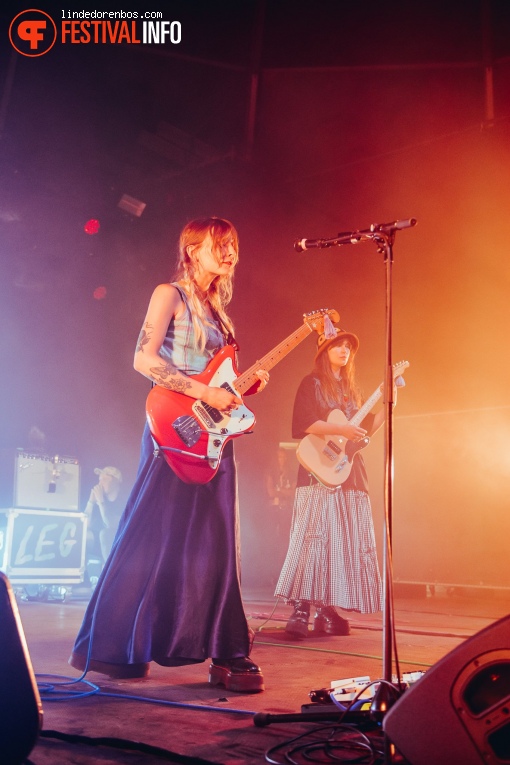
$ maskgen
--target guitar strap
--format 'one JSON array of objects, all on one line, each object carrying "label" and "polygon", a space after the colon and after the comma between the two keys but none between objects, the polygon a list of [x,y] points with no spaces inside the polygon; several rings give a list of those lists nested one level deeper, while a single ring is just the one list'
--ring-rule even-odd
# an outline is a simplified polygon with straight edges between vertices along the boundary
[{"label": "guitar strap", "polygon": [[225,325],[221,318],[214,308],[210,304],[210,309],[212,314],[224,337],[226,345],[231,345],[236,352],[237,353],[240,349],[239,345],[232,334]]}]

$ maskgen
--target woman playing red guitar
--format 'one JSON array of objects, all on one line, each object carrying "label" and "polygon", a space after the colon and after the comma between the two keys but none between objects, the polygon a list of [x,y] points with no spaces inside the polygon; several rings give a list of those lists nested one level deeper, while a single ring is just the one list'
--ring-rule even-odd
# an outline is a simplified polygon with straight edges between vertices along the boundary
[{"label": "woman playing red guitar", "polygon": [[[259,692],[264,688],[261,670],[250,658],[250,635],[241,600],[239,576],[236,476],[232,442],[226,444],[216,475],[206,484],[188,483],[181,480],[157,451],[148,426],[144,432],[139,470],[110,554],[90,602],[70,660],[73,667],[101,672],[116,678],[147,676],[150,662],[172,666],[202,662],[211,657],[209,683],[224,685],[229,691]],[[159,386],[201,401],[221,412],[231,412],[244,402],[234,391],[204,384],[192,376],[202,372],[212,357],[232,338],[233,326],[225,310],[232,296],[232,278],[238,258],[238,236],[232,224],[224,219],[212,218],[189,222],[181,232],[177,274],[174,282],[160,285],[154,290],[135,352],[134,368]],[[267,384],[268,374],[261,369],[259,390]]]}]

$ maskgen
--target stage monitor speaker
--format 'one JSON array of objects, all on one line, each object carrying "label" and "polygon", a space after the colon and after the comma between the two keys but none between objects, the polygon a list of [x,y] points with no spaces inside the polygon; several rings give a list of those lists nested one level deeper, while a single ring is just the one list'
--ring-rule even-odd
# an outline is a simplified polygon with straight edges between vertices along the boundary
[{"label": "stage monitor speaker", "polygon": [[510,763],[510,616],[506,616],[473,636],[444,657],[402,695],[385,717],[383,727],[389,739],[411,765],[501,765]]},{"label": "stage monitor speaker", "polygon": [[0,571],[0,762],[4,765],[21,765],[26,759],[35,744],[42,725],[42,707],[21,622],[14,595],[8,578]]}]

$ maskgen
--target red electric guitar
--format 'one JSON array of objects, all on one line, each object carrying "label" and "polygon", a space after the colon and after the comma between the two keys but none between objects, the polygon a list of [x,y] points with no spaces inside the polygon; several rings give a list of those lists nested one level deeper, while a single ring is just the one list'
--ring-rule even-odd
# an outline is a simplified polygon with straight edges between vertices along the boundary
[{"label": "red electric guitar", "polygon": [[[149,393],[146,404],[147,419],[152,435],[170,466],[180,479],[187,483],[207,483],[213,478],[218,469],[224,447],[228,440],[251,431],[255,423],[255,414],[243,404],[228,414],[212,407],[202,401],[157,385]],[[258,369],[270,370],[310,334],[315,331],[319,334],[324,333],[324,321],[326,314],[333,323],[339,320],[339,313],[333,309],[323,309],[303,315],[303,325],[240,375],[236,369],[234,348],[228,345],[223,347],[211,360],[203,372],[192,377],[211,387],[222,387],[241,396],[259,381],[257,374]]]},{"label": "red electric guitar", "polygon": [[[324,486],[331,489],[335,489],[345,481],[350,474],[354,457],[359,451],[369,444],[370,438],[366,437],[357,442],[351,441],[340,435],[320,435],[308,434],[298,444],[296,455],[300,463]],[[374,392],[352,418],[349,422],[358,426],[375,405],[382,395],[382,384]],[[345,414],[339,409],[333,409],[328,416],[327,421],[332,422],[336,425],[344,425],[347,421]],[[393,365],[393,379],[401,377],[404,371],[410,365],[406,360]],[[397,380],[396,384],[404,385],[403,380]]]}]

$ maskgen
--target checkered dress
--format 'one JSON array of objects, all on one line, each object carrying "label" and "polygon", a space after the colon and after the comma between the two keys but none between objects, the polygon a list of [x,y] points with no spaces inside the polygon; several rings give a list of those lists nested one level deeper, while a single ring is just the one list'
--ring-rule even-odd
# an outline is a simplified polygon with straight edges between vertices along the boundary
[{"label": "checkered dress", "polygon": [[300,486],[296,490],[289,548],[274,595],[290,600],[305,600],[318,604],[335,606],[364,613],[372,613],[382,610],[382,589],[375,544],[374,530],[369,497],[365,491],[338,488],[332,492],[319,484]]}]

